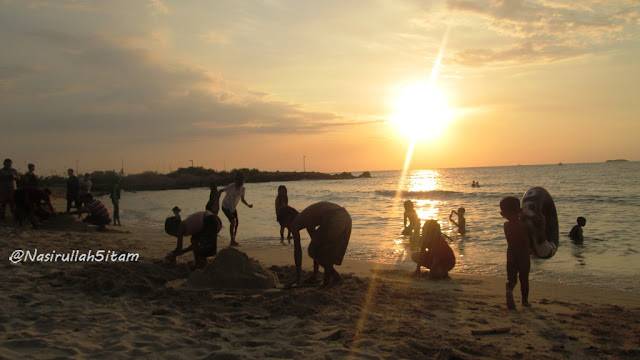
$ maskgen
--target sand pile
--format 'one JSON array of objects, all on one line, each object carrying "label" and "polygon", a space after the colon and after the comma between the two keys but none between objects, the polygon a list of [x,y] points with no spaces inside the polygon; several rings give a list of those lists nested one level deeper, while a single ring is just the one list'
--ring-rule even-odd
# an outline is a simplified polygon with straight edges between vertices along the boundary
[{"label": "sand pile", "polygon": [[248,257],[245,253],[234,248],[228,247],[220,251],[211,262],[206,265],[202,270],[195,271],[190,277],[188,283],[195,287],[209,287],[221,289],[264,289],[276,287],[279,283],[278,278],[275,274],[265,268],[257,261]]}]

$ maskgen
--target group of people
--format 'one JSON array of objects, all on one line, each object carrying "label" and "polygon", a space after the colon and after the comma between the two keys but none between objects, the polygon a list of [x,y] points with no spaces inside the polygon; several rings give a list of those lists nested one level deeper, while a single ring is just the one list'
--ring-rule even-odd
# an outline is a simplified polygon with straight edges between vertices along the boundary
[{"label": "group of people", "polygon": [[[303,283],[301,276],[302,251],[300,241],[300,232],[306,229],[311,239],[308,248],[308,254],[313,260],[313,273],[303,282],[310,284],[319,282],[318,273],[320,265],[324,270],[323,286],[331,286],[338,283],[343,279],[333,266],[341,265],[349,242],[352,226],[352,220],[347,210],[339,205],[324,201],[312,204],[300,212],[289,206],[287,188],[280,184],[275,201],[276,220],[280,225],[280,239],[283,243],[286,228],[288,241],[294,240],[294,260],[296,268],[295,284]],[[193,250],[197,268],[205,265],[206,257],[215,255],[217,248],[217,235],[223,225],[217,216],[220,194],[227,192],[221,207],[230,223],[231,246],[239,246],[236,237],[238,225],[237,205],[241,201],[251,208],[245,199],[244,175],[238,171],[234,182],[219,190],[212,183],[210,197],[205,207],[206,211],[196,212],[181,222],[178,207],[174,208],[173,226],[166,231],[178,238],[176,249],[167,256],[174,261],[177,256]],[[507,220],[503,225],[507,246],[507,263],[506,304],[509,309],[515,308],[513,292],[519,278],[521,283],[522,305],[528,307],[530,260],[530,233],[536,230],[522,220],[522,210],[519,198],[507,196],[500,203],[500,214]],[[411,258],[416,264],[415,276],[421,276],[421,267],[429,268],[428,277],[434,279],[446,278],[455,265],[455,255],[447,240],[448,236],[442,233],[440,225],[436,220],[426,220],[421,229],[421,222],[411,200],[405,200],[404,225],[403,234],[418,239],[417,250],[411,254]],[[462,236],[466,233],[465,207],[461,207],[449,213],[449,220]],[[580,217],[568,236],[575,242],[580,244],[583,238],[582,229],[587,219]],[[182,239],[183,235],[192,235],[190,247],[182,249]]]},{"label": "group of people", "polygon": [[[311,239],[307,253],[313,260],[313,273],[303,283],[316,283],[320,265],[324,270],[323,286],[331,286],[343,280],[333,266],[341,265],[349,242],[352,226],[351,216],[343,206],[324,201],[310,205],[300,212],[289,205],[287,188],[280,184],[275,201],[276,220],[280,226],[280,241],[284,242],[286,228],[288,242],[294,241],[294,260],[296,268],[296,284],[302,284],[301,274],[302,252],[299,232],[306,229]],[[192,250],[196,268],[204,267],[207,257],[217,254],[217,237],[223,225],[218,215],[220,207],[229,221],[230,246],[240,246],[236,239],[239,223],[237,207],[240,202],[252,208],[245,198],[244,175],[239,170],[235,175],[234,182],[218,190],[216,183],[211,183],[209,199],[205,206],[205,210],[194,213],[182,220],[179,207],[173,207],[174,216],[165,221],[165,230],[177,239],[176,248],[166,257],[173,262],[177,257]],[[12,159],[5,159],[0,174],[0,221],[4,221],[7,206],[21,225],[26,218],[37,228],[39,220],[45,220],[56,215],[50,199],[51,192],[47,188],[40,188],[34,164],[28,164],[28,172],[21,176],[12,166]],[[530,233],[535,230],[522,220],[522,210],[519,198],[509,196],[500,200],[500,213],[506,220],[503,226],[507,245],[507,261],[506,306],[511,309],[515,308],[513,292],[519,278],[522,306],[528,306],[530,259]],[[421,266],[429,269],[428,277],[435,279],[446,278],[455,265],[455,255],[446,240],[448,236],[442,233],[440,225],[436,220],[426,220],[422,226],[412,201],[407,199],[404,203],[404,228],[401,234],[417,240],[416,251],[411,254],[411,258],[416,264],[414,275],[421,276]],[[106,205],[92,195],[90,173],[80,179],[74,175],[74,169],[68,169],[66,200],[67,204],[66,213],[89,214],[82,222],[97,225],[99,230],[112,222],[112,215]],[[120,178],[114,179],[110,196],[113,206],[113,223],[119,225]],[[465,208],[461,207],[449,213],[449,220],[463,236],[466,232]],[[586,218],[578,216],[577,223],[570,231],[569,236],[575,244],[582,244]],[[183,236],[191,236],[191,245],[183,249]],[[222,192],[225,196],[220,205]],[[73,204],[77,211],[71,212]]]},{"label": "group of people", "polygon": [[[307,254],[313,259],[313,273],[304,283],[316,283],[320,265],[324,270],[323,285],[330,286],[341,281],[341,277],[334,267],[342,263],[349,242],[352,226],[352,219],[346,209],[334,203],[323,201],[311,205],[300,212],[289,206],[287,188],[280,184],[275,201],[276,220],[280,226],[280,240],[284,242],[284,231],[287,230],[287,239],[294,242],[294,260],[296,267],[296,284],[302,283],[301,272],[302,253],[299,233],[306,228],[311,239]],[[235,175],[234,182],[218,190],[216,183],[210,185],[210,195],[204,210],[195,213],[182,220],[179,207],[173,207],[174,216],[165,221],[165,230],[177,239],[176,248],[166,257],[173,262],[176,257],[190,251],[194,254],[196,268],[205,266],[207,257],[217,254],[217,236],[223,225],[218,215],[220,207],[229,221],[230,246],[240,246],[236,239],[239,222],[237,207],[240,202],[252,208],[245,198],[244,175],[239,170]],[[39,220],[45,220],[56,215],[50,199],[51,191],[40,188],[33,164],[28,164],[28,172],[21,176],[12,166],[12,159],[5,159],[0,174],[0,221],[4,221],[7,205],[21,225],[26,218],[37,228]],[[522,306],[528,306],[530,259],[530,233],[534,230],[522,220],[520,199],[509,195],[500,201],[500,214],[507,220],[503,225],[507,246],[507,264],[506,303],[508,308],[515,308],[513,292],[519,278],[521,286]],[[455,265],[455,254],[445,239],[449,236],[442,233],[440,225],[436,220],[427,220],[421,228],[421,222],[411,200],[405,200],[404,227],[402,234],[418,240],[417,250],[410,255],[416,265],[415,275],[420,276],[422,266],[429,269],[428,277],[435,279],[445,278]],[[82,221],[103,228],[112,221],[111,213],[106,205],[92,195],[90,173],[78,180],[72,168],[67,170],[67,213],[90,214]],[[113,223],[119,225],[120,178],[114,179],[110,196],[113,206]],[[466,232],[465,208],[461,207],[449,213],[449,220],[463,236]],[[575,244],[582,244],[586,218],[578,216],[577,223],[570,231],[569,236]],[[183,236],[191,236],[191,245],[183,249]],[[77,211],[71,211],[73,203]],[[222,192],[225,196],[220,205]]]},{"label": "group of people", "polygon": [[[500,203],[500,214],[507,220],[503,225],[505,237],[507,241],[507,263],[506,304],[509,309],[515,309],[513,291],[519,278],[521,289],[521,300],[522,306],[528,307],[529,283],[528,278],[530,270],[530,234],[538,231],[522,220],[522,210],[519,198],[509,196],[502,199]],[[436,220],[426,220],[422,228],[422,233],[419,239],[418,251],[412,253],[411,259],[417,264],[415,272],[416,277],[420,275],[420,268],[424,266],[430,270],[428,276],[434,279],[439,279],[447,277],[449,272],[455,265],[455,255],[445,239],[449,237],[441,233],[441,228]],[[405,210],[403,235],[412,236],[419,233],[420,221],[411,201],[407,199],[404,204]],[[449,216],[450,222],[457,227],[460,234],[464,235],[466,230],[465,208],[461,207],[457,210],[452,210]],[[569,234],[570,239],[576,244],[583,244],[583,232],[582,227],[586,225],[586,219],[578,216],[577,223],[571,230]],[[457,215],[457,222],[452,216]]]},{"label": "group of people", "polygon": [[[121,225],[119,213],[119,205],[121,194],[121,181],[119,175],[112,180],[110,197],[113,207],[113,217],[107,206],[101,201],[95,198],[91,192],[92,183],[89,172],[80,178],[77,177],[74,170],[70,168],[67,171],[68,178],[66,184],[66,199],[67,203],[66,214],[78,214],[81,218],[84,213],[89,214],[82,221],[88,224],[96,225],[99,231],[105,230],[107,225],[113,221],[113,225]],[[75,205],[76,210],[72,211],[72,205]]]},{"label": "group of people", "polygon": [[[0,174],[0,221],[4,221],[6,217],[6,210],[8,206],[16,221],[21,227],[25,220],[29,220],[34,228],[38,228],[40,222],[56,216],[56,212],[51,202],[51,191],[47,188],[41,188],[38,176],[35,173],[35,165],[30,163],[27,172],[21,176],[13,167],[13,161],[5,158]],[[66,214],[83,214],[87,212],[88,216],[82,220],[89,224],[97,225],[99,230],[104,230],[106,225],[112,222],[111,213],[104,203],[94,198],[91,192],[92,183],[89,172],[79,179],[72,168],[67,170],[68,177],[66,181],[66,197],[67,203]],[[112,183],[110,197],[114,208],[113,217],[114,224],[121,225],[119,216],[120,186],[120,179],[116,178]]]},{"label": "group of people", "polygon": [[[222,227],[222,223],[218,216],[220,207],[230,223],[230,246],[240,246],[236,239],[239,223],[237,208],[240,202],[250,208],[254,207],[245,200],[244,174],[238,170],[235,175],[234,182],[218,190],[216,182],[210,185],[210,194],[209,199],[205,206],[205,210],[194,213],[182,220],[180,214],[181,209],[177,206],[173,208],[174,216],[169,218],[165,221],[165,232],[177,238],[176,248],[167,255],[167,260],[174,262],[179,255],[192,251],[194,255],[196,268],[203,267],[206,263],[206,258],[214,255],[217,251],[217,236]],[[183,249],[183,236],[191,236],[191,245]],[[226,193],[221,206],[219,200],[222,193]]]},{"label": "group of people", "polygon": [[[302,254],[300,238],[300,232],[306,229],[312,239],[307,250],[309,255],[314,261],[313,274],[303,282],[311,284],[319,282],[317,278],[320,265],[324,270],[323,285],[330,286],[341,281],[341,277],[333,266],[341,264],[347,249],[353,221],[345,208],[330,202],[318,202],[299,212],[289,205],[286,187],[280,185],[275,203],[276,211],[276,219],[280,226],[281,241],[284,241],[284,229],[288,231],[287,239],[294,241],[294,259],[296,266],[296,284],[302,284],[301,273]],[[234,182],[218,190],[216,184],[211,184],[209,200],[205,206],[205,210],[196,212],[182,220],[179,207],[173,207],[174,216],[167,218],[165,222],[165,232],[177,238],[176,248],[167,255],[167,261],[175,262],[177,256],[193,251],[195,261],[194,268],[200,268],[207,264],[207,258],[217,253],[217,237],[222,225],[218,213],[220,207],[229,221],[230,246],[240,246],[236,239],[239,222],[237,206],[241,202],[251,209],[253,205],[248,203],[245,198],[244,175],[237,171]],[[183,247],[183,236],[191,236],[191,243],[187,248]],[[226,193],[221,205],[219,200],[222,193]]]},{"label": "group of people", "polygon": [[28,164],[28,172],[21,176],[13,167],[13,161],[10,159],[5,159],[0,174],[0,221],[4,222],[6,219],[6,209],[8,206],[14,218],[21,226],[25,220],[29,220],[34,228],[37,228],[39,221],[45,220],[51,217],[55,216],[55,211],[51,203],[50,197],[51,193],[48,188],[43,189],[39,187],[38,179],[35,173],[35,164]]},{"label": "group of people", "polygon": [[[331,286],[340,282],[342,278],[334,266],[341,265],[348,246],[352,228],[352,220],[348,211],[340,205],[325,201],[314,203],[300,212],[289,205],[286,186],[280,185],[275,201],[276,220],[280,226],[280,241],[284,242],[286,229],[289,242],[293,240],[296,271],[295,284],[313,284],[319,282],[318,275],[320,266],[324,269],[323,286]],[[207,262],[206,258],[217,254],[217,236],[223,225],[218,216],[220,206],[230,224],[230,246],[240,246],[236,239],[239,220],[236,206],[241,202],[250,208],[254,207],[245,200],[244,174],[237,172],[233,183],[219,190],[215,183],[210,186],[210,196],[204,210],[193,213],[183,220],[180,215],[181,209],[176,206],[173,210],[174,216],[167,218],[165,225],[166,232],[177,238],[176,248],[167,255],[167,260],[174,263],[177,257],[188,252],[193,252],[195,261],[194,268],[203,267]],[[453,251],[446,241],[437,221],[431,219],[424,224],[418,250],[411,257],[417,264],[416,275],[420,275],[420,266],[430,269],[429,277],[436,279],[447,277],[449,272],[455,265],[455,257]],[[301,279],[302,252],[300,239],[302,230],[306,230],[311,238],[307,253],[313,260],[313,272],[308,279]],[[420,235],[420,221],[411,201],[406,201],[405,206],[405,226],[407,231]],[[457,215],[458,221],[452,220],[464,235],[465,230],[464,207],[452,212],[450,217]],[[183,236],[191,236],[191,243],[186,249],[183,245]],[[219,206],[222,193],[227,193]]]}]

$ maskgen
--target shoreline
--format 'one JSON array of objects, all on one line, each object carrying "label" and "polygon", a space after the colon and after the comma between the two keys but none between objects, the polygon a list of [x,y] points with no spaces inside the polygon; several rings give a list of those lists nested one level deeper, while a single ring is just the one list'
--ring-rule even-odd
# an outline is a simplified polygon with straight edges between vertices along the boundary
[{"label": "shoreline", "polygon": [[[530,280],[530,299],[534,301],[545,299],[558,301],[561,296],[564,300],[577,301],[585,304],[600,305],[616,305],[640,308],[640,294],[628,291],[590,287],[586,286],[562,284]],[[406,276],[406,280],[412,280],[411,275],[414,270],[413,266],[409,269],[405,266],[377,263],[372,261],[345,259],[342,265],[336,267],[340,274],[347,274],[362,277],[384,277],[384,273],[393,273],[399,276]],[[497,296],[503,295],[506,278],[496,276],[471,274],[455,272],[455,268],[450,273],[450,279],[441,281],[426,281],[436,287],[450,283],[455,283],[457,279],[461,279],[463,283],[481,283],[488,286]],[[283,256],[281,250],[269,248],[240,248],[251,257],[265,264],[279,266],[294,265],[293,253],[288,256]],[[303,247],[303,258],[302,269],[311,271],[312,260],[307,256]],[[519,283],[513,293],[519,297]],[[608,295],[604,297],[595,296],[605,291]],[[469,290],[478,292],[473,286],[468,286]],[[563,291],[558,291],[555,287],[561,287]]]},{"label": "shoreline", "polygon": [[[462,359],[637,358],[640,354],[640,295],[628,292],[531,281],[530,309],[507,310],[504,303],[504,278],[451,272],[451,279],[438,281],[409,277],[411,270],[359,260],[347,260],[336,269],[345,277],[343,283],[331,289],[313,288],[231,291],[189,288],[184,282],[190,273],[186,263],[193,260],[191,253],[180,256],[177,265],[167,265],[162,259],[175,245],[175,240],[161,231],[139,227],[111,226],[108,232],[86,232],[82,223],[72,216],[62,216],[34,231],[27,224],[23,230],[0,224],[1,268],[6,278],[1,285],[0,299],[5,305],[0,311],[1,353],[8,358],[40,358],[44,357],[95,358],[134,357],[234,359],[257,358],[356,358],[379,359],[412,358]],[[8,261],[9,253],[18,248],[61,252],[73,250],[101,249],[141,254],[137,263],[26,263],[15,265]],[[293,253],[278,249],[241,246],[241,250],[279,275],[283,283],[293,275]],[[302,270],[310,272],[312,263],[305,253]],[[507,332],[479,335],[471,332],[496,330]],[[221,236],[219,250],[229,241]],[[518,286],[514,292],[517,302],[520,297]]]}]

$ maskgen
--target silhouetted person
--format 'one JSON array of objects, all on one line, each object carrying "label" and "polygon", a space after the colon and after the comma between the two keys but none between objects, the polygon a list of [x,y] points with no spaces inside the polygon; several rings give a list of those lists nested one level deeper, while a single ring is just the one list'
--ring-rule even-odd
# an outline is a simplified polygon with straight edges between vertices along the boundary
[{"label": "silhouetted person", "polygon": [[38,185],[38,180],[36,175],[35,174],[35,165],[30,163],[29,165],[28,163],[28,172],[23,175],[22,178],[22,186],[27,187],[37,187]]},{"label": "silhouetted person", "polygon": [[[278,188],[278,193],[275,202],[276,219],[279,223],[279,210],[287,206],[288,206],[288,195],[286,186],[280,185]],[[285,226],[280,225],[280,230],[281,242],[284,242],[284,232]],[[287,238],[290,242],[292,235],[290,231],[288,230]]]},{"label": "silhouetted person", "polygon": [[219,211],[220,205],[219,206],[220,193],[217,188],[217,184],[215,182],[211,182],[210,185],[210,194],[209,199],[205,207],[205,210],[209,210],[210,211],[214,214],[218,215]]},{"label": "silhouetted person", "polygon": [[[458,232],[463,235],[466,233],[466,220],[464,216],[465,212],[465,208],[464,207],[460,207],[456,212],[456,210],[452,210],[449,216],[449,219],[451,223],[458,227]],[[453,215],[457,215],[458,219],[457,222],[453,219]]]},{"label": "silhouetted person", "polygon": [[68,176],[66,184],[67,188],[66,196],[67,204],[66,212],[68,213],[71,211],[72,203],[74,203],[76,208],[79,210],[79,205],[80,203],[78,197],[79,187],[79,183],[78,179],[74,174],[74,170],[70,168],[67,171]]},{"label": "silhouetted person", "polygon": [[121,196],[120,177],[116,177],[113,181],[110,197],[114,208],[113,215],[113,221],[114,225],[122,226],[121,225],[119,214],[119,203]]},{"label": "silhouetted person", "polygon": [[403,220],[404,228],[402,234],[409,237],[415,234],[420,234],[420,228],[421,224],[417,213],[411,200],[406,200],[404,203],[404,208],[405,210],[403,216]]},{"label": "silhouetted person", "polygon": [[583,236],[583,231],[582,226],[583,228],[586,224],[586,218],[582,217],[578,217],[577,220],[577,225],[574,226],[571,230],[568,236],[569,236],[572,241],[576,244],[582,244],[584,239]]},{"label": "silhouetted person", "polygon": [[79,214],[86,213],[90,214],[82,221],[89,224],[97,225],[99,231],[104,230],[107,224],[111,223],[111,215],[106,205],[99,200],[93,198],[92,194],[88,193],[83,196],[82,201],[84,206],[80,208]]},{"label": "silhouetted person", "polygon": [[426,220],[423,226],[419,247],[419,251],[412,253],[412,260],[417,264],[414,276],[420,276],[421,265],[429,269],[428,277],[432,279],[442,279],[448,277],[448,273],[455,265],[455,256],[451,248],[442,234],[439,223],[435,220]]},{"label": "silhouetted person", "polygon": [[323,286],[331,286],[341,282],[342,278],[335,269],[333,265],[341,265],[349,242],[352,228],[352,220],[347,210],[336,204],[329,202],[319,202],[311,205],[299,213],[292,207],[287,206],[279,210],[280,224],[286,227],[292,232],[294,241],[294,258],[296,269],[296,278],[295,283],[301,284],[301,272],[302,254],[300,238],[300,231],[306,229],[311,238],[308,248],[308,254],[314,261],[313,275],[305,281],[314,284],[317,280],[318,269],[321,265],[324,270]]},{"label": "silhouetted person", "polygon": [[181,210],[178,206],[174,206],[176,207],[172,208],[172,213],[173,213],[175,218],[179,221],[182,222],[180,213],[181,211]]},{"label": "silhouetted person", "polygon": [[222,203],[222,210],[230,222],[230,246],[239,246],[239,244],[236,240],[236,238],[239,221],[237,210],[237,206],[240,201],[250,208],[252,208],[253,204],[248,204],[245,199],[245,186],[244,188],[245,179],[244,174],[238,170],[235,175],[235,179],[234,183],[228,185],[220,190],[219,193],[225,192],[226,193]]},{"label": "silhouetted person", "polygon": [[[205,266],[207,262],[206,258],[215,255],[217,251],[217,237],[222,225],[218,216],[207,210],[191,214],[183,221],[176,220],[164,225],[167,233],[177,238],[176,249],[167,255],[167,261],[175,263],[176,257],[193,250],[195,261],[195,268],[201,268]],[[183,249],[183,236],[191,236],[191,245]],[[179,208],[175,207],[173,211],[175,213],[179,212]]]},{"label": "silhouetted person", "polygon": [[513,291],[519,277],[522,296],[522,305],[528,307],[530,305],[528,301],[529,287],[530,257],[529,230],[527,226],[520,218],[522,212],[519,199],[513,196],[509,196],[502,199],[500,203],[501,215],[507,219],[503,226],[505,235],[507,242],[507,275],[508,281],[506,284],[506,304],[509,309],[515,309],[515,304],[513,296]]},{"label": "silhouetted person", "polygon": [[28,219],[32,224],[34,228],[38,228],[38,220],[46,220],[55,216],[55,210],[52,205],[50,199],[51,191],[48,189],[41,189],[31,186],[24,186],[15,191],[14,195],[16,210],[16,217],[20,226],[22,226],[25,219]]},{"label": "silhouetted person", "polygon": [[85,195],[90,193],[91,191],[92,183],[90,179],[90,175],[91,174],[87,173],[86,174],[78,179],[79,183],[79,189],[78,193],[79,205],[77,206],[82,206],[83,204],[83,200]]},{"label": "silhouetted person", "polygon": [[0,221],[5,221],[5,216],[6,206],[9,205],[11,213],[15,214],[14,192],[17,190],[17,182],[20,178],[18,172],[11,167],[13,163],[11,159],[5,159],[3,163],[3,167],[0,171]]}]

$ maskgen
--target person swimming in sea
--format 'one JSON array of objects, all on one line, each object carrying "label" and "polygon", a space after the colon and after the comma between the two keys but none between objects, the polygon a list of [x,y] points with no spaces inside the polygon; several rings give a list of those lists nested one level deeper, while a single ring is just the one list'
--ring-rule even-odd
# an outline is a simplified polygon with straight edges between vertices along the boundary
[{"label": "person swimming in sea", "polygon": [[[452,210],[449,216],[449,221],[458,227],[458,232],[463,235],[466,233],[466,220],[464,216],[465,212],[465,208],[464,207],[460,207],[456,212],[456,210]],[[453,215],[457,215],[458,219],[458,221],[453,220]]]},{"label": "person swimming in sea", "polygon": [[[404,224],[404,228],[402,234],[406,236],[411,236],[414,234],[420,234],[420,220],[414,207],[414,203],[410,200],[406,200],[404,203],[404,207],[405,209],[403,219]],[[407,221],[410,223],[407,225]]]},{"label": "person swimming in sea", "polygon": [[582,217],[578,217],[577,219],[577,223],[571,230],[568,236],[572,241],[573,243],[578,244],[582,244],[584,240],[583,235],[583,231],[582,226],[583,228],[586,224],[586,218]]}]

